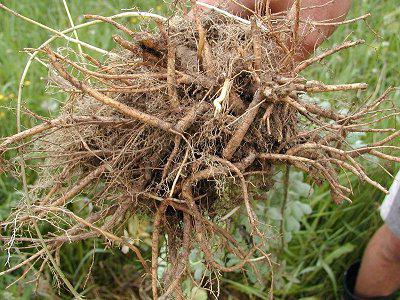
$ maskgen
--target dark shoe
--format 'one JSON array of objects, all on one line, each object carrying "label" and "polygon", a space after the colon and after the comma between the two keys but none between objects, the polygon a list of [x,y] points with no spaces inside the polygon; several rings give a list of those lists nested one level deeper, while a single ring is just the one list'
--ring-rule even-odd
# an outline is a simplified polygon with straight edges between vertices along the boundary
[{"label": "dark shoe", "polygon": [[359,271],[360,266],[360,262],[357,262],[350,267],[345,274],[344,285],[344,295],[343,299],[346,300],[370,300],[368,299],[375,300],[392,300],[396,299],[396,294],[394,294],[387,296],[381,297],[363,298],[359,297],[354,294],[354,290],[358,273]]}]

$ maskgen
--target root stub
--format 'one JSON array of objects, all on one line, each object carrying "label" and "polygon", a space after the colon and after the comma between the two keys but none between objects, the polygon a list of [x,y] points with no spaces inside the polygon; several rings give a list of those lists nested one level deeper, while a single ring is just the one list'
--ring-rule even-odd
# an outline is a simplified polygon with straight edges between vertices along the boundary
[{"label": "root stub", "polygon": [[[218,226],[217,217],[222,217],[216,206],[230,188],[229,196],[235,195],[243,203],[232,203],[231,210],[241,204],[245,207],[252,235],[262,237],[247,186],[251,178],[244,174],[258,172],[272,176],[271,165],[293,165],[318,183],[325,182],[329,185],[334,202],[348,201],[352,191],[341,182],[339,174],[342,168],[386,193],[386,189],[368,176],[356,158],[368,154],[382,159],[398,161],[397,157],[382,152],[386,145],[399,136],[397,132],[359,150],[351,148],[345,138],[350,133],[366,131],[366,127],[383,118],[380,108],[390,90],[375,102],[345,115],[307,101],[303,94],[333,92],[366,89],[363,83],[332,85],[306,80],[293,74],[330,55],[361,43],[349,42],[299,64],[288,52],[281,33],[292,29],[288,21],[276,19],[280,31],[267,30],[272,23],[260,24],[260,19],[244,24],[229,16],[213,12],[204,14],[196,10],[194,19],[175,16],[165,23],[158,22],[159,32],[134,32],[115,21],[99,16],[87,16],[106,22],[127,34],[127,38],[115,36],[118,54],[101,64],[88,65],[47,48],[42,50],[51,65],[50,82],[69,96],[59,117],[5,139],[0,145],[1,153],[19,147],[38,159],[32,166],[39,174],[39,178],[29,193],[41,220],[52,220],[55,215],[66,222],[53,230],[47,242],[52,250],[68,240],[62,227],[74,228],[74,241],[91,231],[120,246],[128,242],[117,236],[117,229],[132,212],[140,211],[154,216],[151,268],[147,266],[138,249],[131,245],[150,276],[154,298],[165,298],[174,293],[181,298],[180,285],[188,269],[187,262],[191,248],[200,246],[207,267],[224,272],[239,270],[247,263],[256,270],[251,258],[261,256],[258,245],[254,244],[250,251],[242,249],[228,230]],[[240,259],[238,265],[226,267],[216,261],[207,240],[216,234],[226,248]],[[159,247],[165,236],[178,231],[168,252],[170,265],[164,276],[169,284],[165,287],[158,274]],[[21,223],[21,236],[30,231],[31,217],[21,208],[10,217]],[[88,201],[92,208],[75,216],[70,210],[73,202]],[[121,207],[104,216],[98,213],[116,205]],[[298,34],[291,34],[292,44],[297,42]],[[94,214],[99,217],[91,224]]]}]

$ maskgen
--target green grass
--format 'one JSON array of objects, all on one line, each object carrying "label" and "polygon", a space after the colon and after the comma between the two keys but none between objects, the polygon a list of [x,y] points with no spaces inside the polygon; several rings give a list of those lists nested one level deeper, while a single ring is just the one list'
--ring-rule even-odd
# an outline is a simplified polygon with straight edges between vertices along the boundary
[{"label": "green grass", "polygon": [[[368,186],[355,183],[354,203],[337,206],[331,203],[325,187],[320,188],[310,200],[313,208],[313,213],[303,220],[301,229],[293,238],[281,257],[289,283],[275,291],[277,298],[298,299],[305,297],[315,297],[319,299],[336,299],[340,294],[342,277],[345,270],[351,263],[360,258],[364,247],[373,233],[381,224],[378,209],[384,195]],[[352,39],[361,38],[366,39],[366,45],[355,48],[336,55],[324,62],[323,66],[317,66],[307,72],[308,78],[333,83],[366,82],[370,84],[368,92],[360,94],[344,94],[333,99],[332,104],[342,108],[365,101],[367,95],[380,95],[388,86],[399,86],[399,71],[398,56],[400,52],[400,42],[398,35],[400,28],[400,9],[396,0],[377,1],[354,1],[351,15],[355,16],[368,12],[373,13],[368,23],[382,38],[378,38],[363,22],[342,27],[321,47],[326,48],[341,41],[348,36]],[[37,47],[52,35],[0,10],[0,96],[0,138],[16,131],[15,109],[18,82],[27,58],[26,54],[20,52],[22,48]],[[56,29],[70,27],[61,1],[42,0],[33,2],[28,0],[10,1],[4,0],[4,4],[27,16]],[[78,23],[83,21],[82,14],[87,13],[107,15],[118,13],[121,8],[139,7],[146,10],[160,6],[161,1],[97,0],[75,1],[68,1],[74,20]],[[43,104],[50,98],[63,100],[60,95],[50,95],[45,93],[45,80],[47,73],[44,67],[36,62],[28,75],[24,95],[24,101],[29,109],[41,114],[49,114]],[[63,256],[67,272],[78,281],[82,281],[82,274],[91,266],[87,255],[93,248],[93,243],[81,243],[74,248],[66,247]],[[19,198],[17,181],[8,176],[0,175],[0,219],[4,220],[10,210]],[[107,25],[101,25],[79,31],[80,38],[94,45],[107,49],[112,48],[111,33],[113,29]],[[240,282],[226,280],[225,284],[228,288],[236,290],[253,297],[267,298],[266,292],[258,288],[247,286]],[[9,291],[8,297],[13,294],[16,299],[29,299],[31,286],[15,285]],[[371,163],[369,167],[373,177],[388,187],[391,182],[390,177]],[[108,253],[99,253],[99,259],[111,260],[114,265],[121,264],[122,260]],[[16,278],[19,273],[0,277],[1,290]],[[397,106],[400,106],[400,93],[398,90],[391,98]],[[394,119],[381,124],[385,126],[397,126]],[[397,166],[388,163],[386,167],[393,173]],[[23,124],[27,127],[31,125],[30,120],[25,118]],[[73,271],[82,262],[80,274]],[[368,143],[374,138],[367,135],[364,139]],[[3,266],[6,257],[2,254],[0,262]],[[93,251],[102,252],[101,247]],[[62,41],[55,45],[65,45]]]}]

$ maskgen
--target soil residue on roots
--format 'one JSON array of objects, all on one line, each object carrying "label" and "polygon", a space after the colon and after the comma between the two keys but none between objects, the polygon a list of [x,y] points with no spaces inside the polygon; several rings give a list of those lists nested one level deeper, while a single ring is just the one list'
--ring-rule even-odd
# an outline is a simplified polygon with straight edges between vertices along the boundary
[{"label": "soil residue on roots", "polygon": [[[69,96],[59,116],[4,140],[0,147],[6,152],[15,143],[37,161],[29,165],[40,174],[29,194],[34,205],[27,210],[23,205],[13,216],[23,232],[32,225],[32,213],[43,220],[59,220],[46,241],[50,251],[56,251],[66,242],[102,236],[118,245],[124,245],[136,253],[146,272],[151,275],[153,297],[157,298],[161,289],[165,297],[173,292],[179,293],[191,249],[199,246],[208,268],[226,272],[239,270],[255,256],[266,255],[258,252],[260,245],[255,243],[246,253],[219,219],[242,204],[249,220],[251,235],[263,237],[253,208],[250,190],[251,177],[263,175],[265,187],[272,188],[274,167],[278,165],[291,165],[303,171],[318,185],[325,182],[329,184],[333,201],[338,203],[348,198],[352,190],[339,180],[339,171],[345,170],[384,191],[383,187],[368,177],[356,158],[368,154],[394,161],[399,159],[380,152],[381,147],[398,137],[400,133],[370,128],[372,123],[385,116],[376,114],[389,93],[345,115],[321,107],[305,99],[304,94],[366,89],[365,83],[330,85],[304,79],[299,72],[329,55],[356,45],[363,41],[347,42],[317,56],[301,62],[296,61],[295,20],[278,18],[271,20],[256,16],[248,23],[214,11],[204,13],[195,10],[191,17],[174,16],[167,21],[157,21],[157,30],[133,31],[110,18],[91,15],[86,18],[100,20],[118,28],[122,34],[113,36],[116,48],[105,62],[100,62],[87,55],[80,59],[72,50],[53,51],[48,47],[41,49],[49,60],[49,85]],[[139,212],[153,215],[152,259],[150,264],[144,260],[137,247],[114,234],[129,215]],[[352,149],[345,140],[350,132],[389,132],[386,138],[360,149]],[[237,256],[239,264],[227,267],[215,260],[208,240],[214,235],[219,237],[221,245]],[[160,239],[168,235],[168,268],[160,285],[157,273]],[[73,205],[80,201],[91,208],[89,212],[72,212]],[[33,142],[26,144],[24,140],[33,136]],[[262,239],[252,239],[261,243],[267,242]],[[34,237],[31,243],[39,243]]]}]

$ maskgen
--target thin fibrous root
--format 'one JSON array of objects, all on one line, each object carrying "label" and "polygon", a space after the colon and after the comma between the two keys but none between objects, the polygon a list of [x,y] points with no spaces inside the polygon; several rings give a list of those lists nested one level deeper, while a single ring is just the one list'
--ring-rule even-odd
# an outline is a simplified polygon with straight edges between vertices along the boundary
[{"label": "thin fibrous root", "polygon": [[302,62],[293,70],[293,73],[296,74],[302,71],[311,65],[322,60],[323,59],[337,52],[365,43],[365,41],[363,40],[359,40],[355,41],[349,41],[335,47],[309,59]]},{"label": "thin fibrous root", "polygon": [[56,57],[53,53],[49,48],[44,48],[49,57],[52,65],[63,78],[68,81],[76,88],[86,93],[91,96],[98,101],[115,109],[121,113],[127,116],[131,117],[149,125],[162,129],[165,131],[176,133],[173,130],[173,125],[154,116],[151,116],[119,102],[95,90],[84,83],[73,77],[69,74],[66,71],[57,61]]}]

